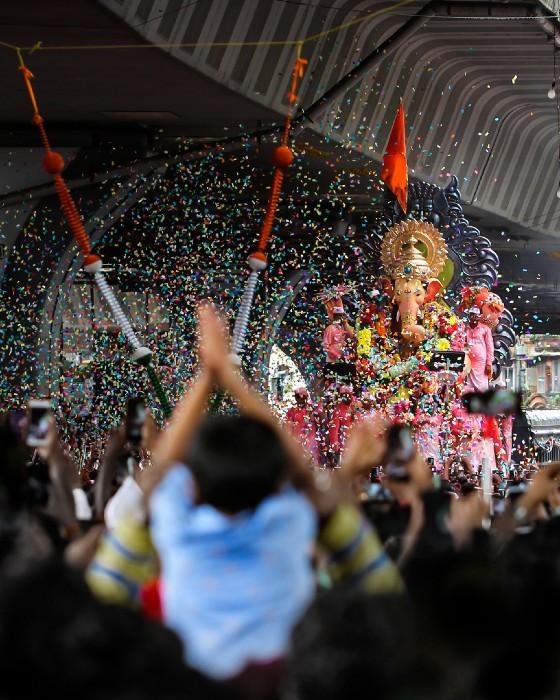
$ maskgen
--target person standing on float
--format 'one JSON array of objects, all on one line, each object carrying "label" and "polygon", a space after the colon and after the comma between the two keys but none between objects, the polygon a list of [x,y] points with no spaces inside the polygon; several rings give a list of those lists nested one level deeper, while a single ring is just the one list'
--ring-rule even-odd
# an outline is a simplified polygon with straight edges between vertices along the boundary
[{"label": "person standing on float", "polygon": [[286,415],[286,425],[288,429],[297,441],[313,459],[316,464],[319,459],[319,453],[317,441],[317,430],[313,407],[309,401],[309,395],[307,391],[304,387],[298,387],[294,392],[294,396],[296,405],[289,408]]},{"label": "person standing on float", "polygon": [[[464,393],[489,391],[492,374],[492,365],[494,354],[494,346],[491,329],[485,324],[480,322],[480,309],[473,307],[468,310],[468,325],[466,329],[466,350],[469,358],[470,368],[465,381]],[[480,437],[476,436],[479,431],[474,432],[470,441],[471,445],[470,453],[473,465],[477,468],[482,467],[486,459],[492,472],[496,467],[494,447],[494,435],[497,428],[495,419],[478,416],[473,416],[480,431]]]},{"label": "person standing on float", "polygon": [[468,325],[466,329],[466,349],[470,363],[470,369],[465,382],[465,392],[483,392],[489,390],[489,382],[492,376],[492,365],[494,354],[494,345],[491,330],[487,325],[479,322],[480,311],[476,306],[468,310]]},{"label": "person standing on float", "polygon": [[337,389],[338,399],[330,415],[330,419],[328,425],[328,454],[329,466],[334,467],[339,467],[348,434],[355,418],[353,389],[351,385],[347,384],[340,384]]},{"label": "person standing on float", "polygon": [[325,330],[322,343],[326,356],[327,363],[333,363],[346,360],[348,340],[354,337],[354,332],[347,319],[344,312],[344,308],[341,301],[337,305],[332,308],[333,317],[331,322]]}]

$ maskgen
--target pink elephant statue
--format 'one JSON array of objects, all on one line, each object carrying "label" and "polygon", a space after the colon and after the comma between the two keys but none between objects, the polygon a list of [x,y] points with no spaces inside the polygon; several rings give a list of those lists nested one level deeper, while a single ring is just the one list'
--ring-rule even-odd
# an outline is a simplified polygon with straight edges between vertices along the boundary
[{"label": "pink elephant statue", "polygon": [[413,219],[408,219],[393,226],[387,231],[381,246],[381,260],[388,277],[394,280],[393,293],[393,302],[398,305],[402,339],[414,345],[418,345],[425,339],[427,331],[418,321],[419,312],[423,304],[433,301],[444,285],[436,278],[443,270],[447,254],[447,247],[441,232],[430,223]]},{"label": "pink elephant statue", "polygon": [[459,306],[459,311],[467,311],[468,309],[476,306],[481,312],[480,321],[491,328],[492,330],[497,326],[505,308],[504,303],[498,295],[492,292],[488,288],[481,286],[475,286],[471,287],[465,287],[461,290],[462,302]]},{"label": "pink elephant statue", "polygon": [[505,307],[503,302],[497,294],[490,292],[483,301],[481,308],[481,321],[492,329],[493,329],[497,326],[502,315]]},{"label": "pink elephant statue", "polygon": [[418,323],[418,316],[422,306],[434,300],[442,289],[442,283],[437,279],[431,279],[425,289],[421,279],[414,277],[398,277],[395,281],[393,292],[393,302],[398,305],[402,339],[414,345],[418,345],[426,338],[426,329]]}]

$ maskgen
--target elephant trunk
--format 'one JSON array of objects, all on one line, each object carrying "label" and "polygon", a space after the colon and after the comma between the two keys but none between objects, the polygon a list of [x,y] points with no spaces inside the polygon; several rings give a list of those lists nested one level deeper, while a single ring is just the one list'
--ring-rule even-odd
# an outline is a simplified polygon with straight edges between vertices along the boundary
[{"label": "elephant trunk", "polygon": [[401,335],[403,339],[414,344],[419,344],[425,338],[426,332],[424,328],[417,323],[417,319],[419,307],[414,299],[405,299],[399,305],[399,311],[401,323]]}]

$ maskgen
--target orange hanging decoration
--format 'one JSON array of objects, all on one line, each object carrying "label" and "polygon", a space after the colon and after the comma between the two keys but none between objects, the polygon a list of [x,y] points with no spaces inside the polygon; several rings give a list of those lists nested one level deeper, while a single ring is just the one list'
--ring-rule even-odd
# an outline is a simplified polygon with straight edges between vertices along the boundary
[{"label": "orange hanging decoration", "polygon": [[62,213],[79,248],[84,257],[84,270],[93,276],[102,295],[107,302],[117,323],[133,350],[132,359],[145,367],[160,402],[164,415],[170,416],[171,408],[166,393],[151,362],[152,351],[141,343],[103,274],[101,258],[92,252],[91,242],[73,198],[63,178],[64,160],[61,154],[52,150],[44,124],[44,120],[39,111],[31,80],[34,76],[25,65],[20,51],[18,51],[20,67],[33,109],[33,123],[38,129],[45,152],[42,164],[43,169],[53,176],[54,184],[59,200]]},{"label": "orange hanging decoration", "polygon": [[285,172],[293,161],[294,155],[288,144],[293,108],[298,99],[297,89],[299,80],[303,77],[305,67],[307,60],[301,58],[298,54],[293,71],[291,88],[288,94],[288,100],[289,104],[283,131],[281,144],[274,149],[272,159],[275,169],[266,213],[262,223],[259,237],[256,249],[249,255],[248,264],[251,271],[247,280],[238,311],[233,331],[232,348],[232,357],[240,364],[259,272],[267,268],[267,257],[266,253],[278,207]]},{"label": "orange hanging decoration", "polygon": [[41,139],[46,152],[43,161],[42,166],[45,171],[53,176],[55,188],[61,205],[61,209],[73,236],[85,259],[86,266],[91,265],[97,266],[101,262],[99,257],[92,253],[90,239],[84,227],[82,219],[76,207],[71,194],[61,174],[64,168],[64,160],[61,154],[52,150],[44,125],[44,121],[39,111],[31,80],[34,76],[26,66],[20,56],[20,67],[30,99],[34,113],[33,118],[33,123],[38,128]]},{"label": "orange hanging decoration", "polygon": [[294,155],[288,145],[289,133],[291,124],[293,107],[296,103],[298,98],[297,92],[298,82],[304,76],[304,68],[308,61],[298,56],[294,65],[291,88],[288,94],[289,107],[286,116],[282,138],[282,144],[274,149],[272,161],[275,166],[275,170],[266,214],[262,224],[257,249],[250,255],[250,259],[259,260],[266,264],[266,251],[271,234],[274,221],[276,216],[285,170],[287,170],[293,161]]}]

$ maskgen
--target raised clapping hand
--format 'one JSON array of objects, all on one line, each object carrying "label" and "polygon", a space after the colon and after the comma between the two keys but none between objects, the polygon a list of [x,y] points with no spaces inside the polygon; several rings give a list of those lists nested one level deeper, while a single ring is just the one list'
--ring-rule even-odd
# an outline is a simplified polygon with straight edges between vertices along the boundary
[{"label": "raised clapping hand", "polygon": [[513,536],[517,524],[529,521],[538,505],[547,499],[558,485],[557,479],[560,475],[560,460],[542,467],[535,475],[530,487],[517,501],[514,508],[496,521],[495,530],[499,539],[506,541]]},{"label": "raised clapping hand", "polygon": [[200,304],[199,311],[199,357],[204,369],[212,375],[213,379],[219,382],[222,380],[224,373],[232,368],[229,346],[229,339],[225,323],[216,310],[210,303]]},{"label": "raised clapping hand", "polygon": [[530,510],[540,503],[548,498],[551,492],[557,485],[556,479],[560,476],[560,461],[558,461],[542,467],[538,472],[536,472],[531,485],[527,492],[519,499],[519,504]]},{"label": "raised clapping hand", "polygon": [[54,417],[50,416],[49,425],[45,443],[37,448],[38,455],[48,464],[51,483],[51,496],[49,502],[51,513],[66,530],[66,536],[70,539],[78,534],[79,529],[76,518],[72,489],[73,485],[78,485],[78,472],[60,442]]},{"label": "raised clapping hand", "polygon": [[475,491],[467,496],[452,501],[448,521],[448,526],[456,547],[461,548],[469,543],[474,531],[483,527],[484,520],[489,517],[490,511],[490,505],[482,497],[478,492]]}]

